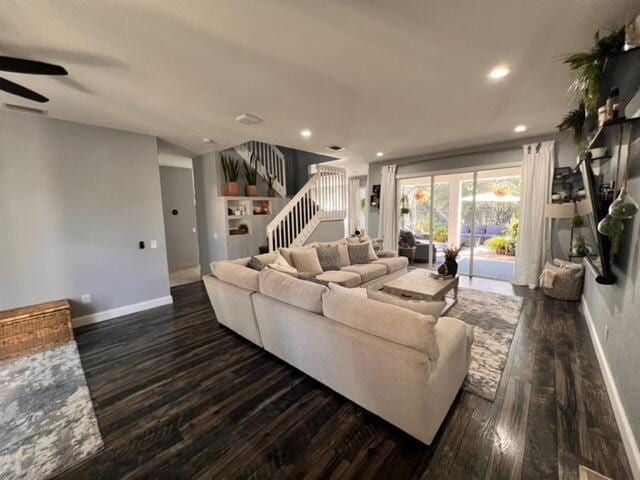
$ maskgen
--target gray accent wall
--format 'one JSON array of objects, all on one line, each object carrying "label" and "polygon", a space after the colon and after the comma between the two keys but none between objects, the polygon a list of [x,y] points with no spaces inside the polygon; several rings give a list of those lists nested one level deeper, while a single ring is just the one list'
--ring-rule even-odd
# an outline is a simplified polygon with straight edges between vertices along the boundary
[{"label": "gray accent wall", "polygon": [[[164,166],[160,166],[160,175],[165,235],[169,270],[173,270],[193,266],[199,263],[196,227],[196,217],[194,200],[193,174],[191,168],[184,168]],[[175,209],[176,215],[172,214]]]},{"label": "gray accent wall", "polygon": [[224,235],[226,231],[224,209],[224,200],[222,196],[223,177],[219,152],[211,152],[193,159],[193,171],[196,205],[196,213],[199,253],[201,271],[202,275],[210,273],[210,262],[217,260],[224,260],[228,258],[226,240]]},{"label": "gray accent wall", "polygon": [[285,157],[286,161],[287,187],[287,195],[291,197],[295,195],[309,180],[309,167],[312,165],[336,160],[336,158],[281,146],[277,146]]},{"label": "gray accent wall", "polygon": [[[602,346],[637,443],[640,443],[640,376],[638,372],[640,365],[640,215],[636,215],[633,219],[625,222],[625,228],[622,242],[620,259],[612,266],[618,282],[611,286],[596,284],[594,272],[588,267],[585,277],[584,299],[590,315],[593,320],[596,333]],[[633,161],[628,185],[629,193],[637,202],[640,198],[640,158],[636,155]],[[640,151],[640,139],[636,139],[634,149],[635,153]],[[608,338],[605,331],[608,327]]]},{"label": "gray accent wall", "polygon": [[[170,296],[155,137],[17,113],[0,112],[0,253],[0,310],[63,298],[71,300],[74,317]],[[91,303],[83,304],[80,297],[84,294],[91,294]],[[158,242],[158,249],[150,249],[151,239]],[[138,241],[145,241],[147,248],[139,250]]]}]

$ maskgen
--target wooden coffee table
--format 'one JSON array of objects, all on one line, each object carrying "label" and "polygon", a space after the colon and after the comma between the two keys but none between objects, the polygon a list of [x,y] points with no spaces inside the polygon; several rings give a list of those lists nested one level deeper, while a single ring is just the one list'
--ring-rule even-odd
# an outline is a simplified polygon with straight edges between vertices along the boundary
[{"label": "wooden coffee table", "polygon": [[[431,277],[429,271],[421,269],[416,269],[394,279],[383,285],[383,291],[396,296],[409,299],[434,301],[445,301],[446,304],[442,312],[442,316],[453,307],[458,301],[458,293],[459,277],[444,280]],[[452,292],[452,296],[447,296],[448,292]]]}]

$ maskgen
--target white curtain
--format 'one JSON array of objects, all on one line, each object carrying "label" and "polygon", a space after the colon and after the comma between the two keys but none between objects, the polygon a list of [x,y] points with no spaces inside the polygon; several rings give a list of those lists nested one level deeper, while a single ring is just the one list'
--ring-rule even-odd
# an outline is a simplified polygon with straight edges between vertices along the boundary
[{"label": "white curtain", "polygon": [[396,171],[396,165],[387,165],[382,167],[380,194],[379,227],[379,235],[384,237],[383,245],[385,249],[396,251],[397,247],[398,228],[396,222],[396,212],[397,208],[396,201],[396,181],[395,177]]},{"label": "white curtain", "polygon": [[349,205],[349,234],[353,234],[356,229],[364,229],[364,225],[359,225],[360,211],[360,179],[356,178],[357,179],[349,179],[348,185]]},{"label": "white curtain", "polygon": [[554,141],[537,144],[523,145],[524,155],[522,173],[522,187],[520,209],[518,241],[516,251],[515,274],[513,283],[517,285],[525,285],[532,289],[538,287],[538,280],[550,247],[550,230],[544,214],[545,206],[550,200],[550,195],[554,163]]}]

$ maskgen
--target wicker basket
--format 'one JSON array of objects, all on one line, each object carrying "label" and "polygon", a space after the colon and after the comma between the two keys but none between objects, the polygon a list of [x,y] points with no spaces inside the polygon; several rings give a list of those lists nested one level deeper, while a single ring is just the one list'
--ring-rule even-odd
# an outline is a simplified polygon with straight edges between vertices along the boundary
[{"label": "wicker basket", "polygon": [[73,340],[69,304],[67,300],[62,300],[0,312],[0,361],[29,354],[59,345]]}]

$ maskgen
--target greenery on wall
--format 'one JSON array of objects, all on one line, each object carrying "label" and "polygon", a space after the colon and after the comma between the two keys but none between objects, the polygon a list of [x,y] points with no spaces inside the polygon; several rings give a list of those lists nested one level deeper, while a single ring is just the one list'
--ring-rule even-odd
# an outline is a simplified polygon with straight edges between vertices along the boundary
[{"label": "greenery on wall", "polygon": [[580,151],[585,150],[581,140],[584,122],[587,115],[595,115],[597,112],[602,76],[607,57],[623,52],[625,40],[625,28],[611,29],[608,35],[601,38],[598,30],[594,36],[595,44],[589,51],[571,54],[564,58],[563,62],[568,65],[574,74],[574,79],[569,89],[579,107],[569,112],[558,126],[559,131],[569,131],[573,132],[573,138]]}]

